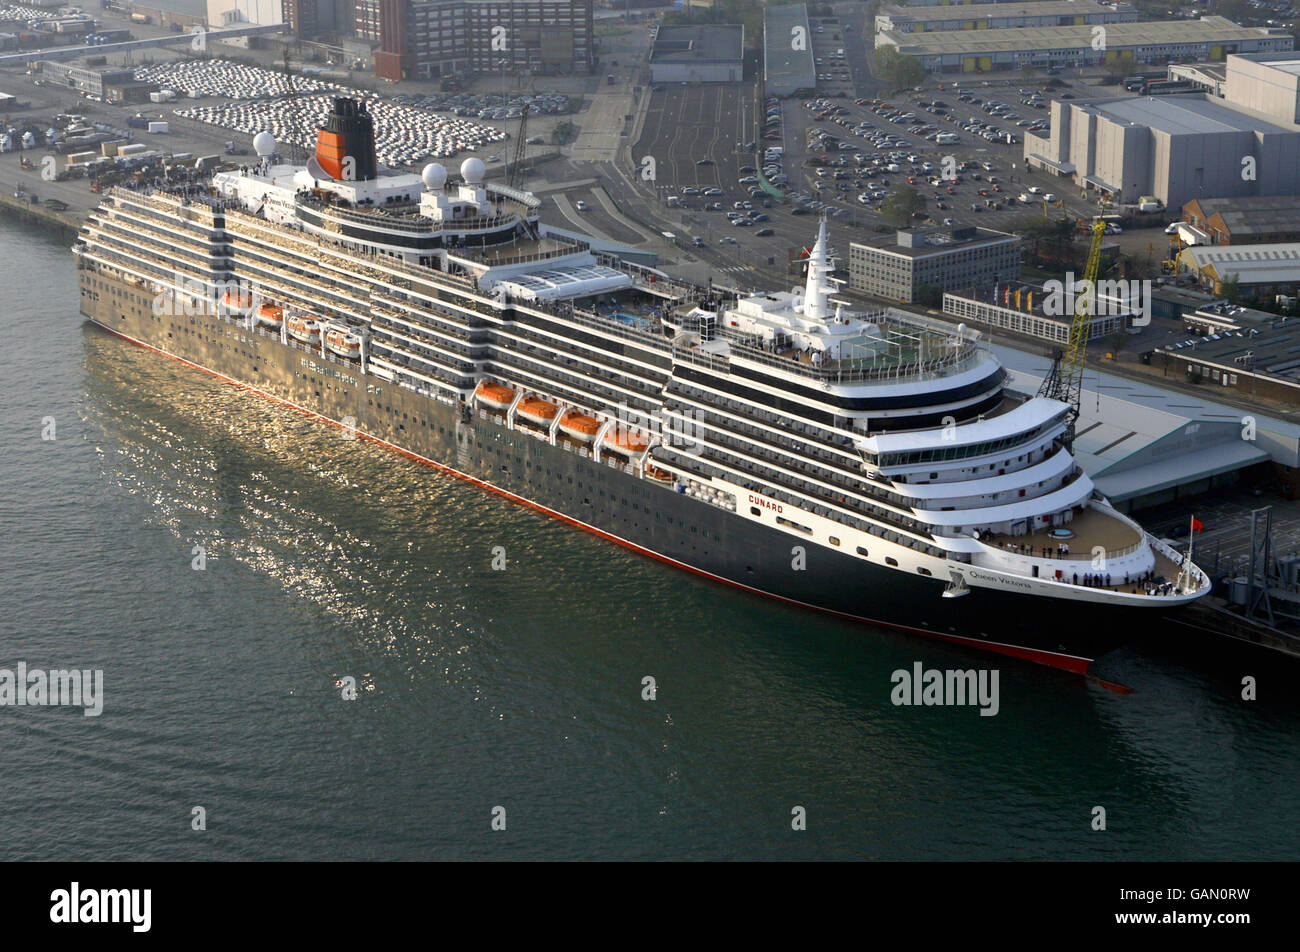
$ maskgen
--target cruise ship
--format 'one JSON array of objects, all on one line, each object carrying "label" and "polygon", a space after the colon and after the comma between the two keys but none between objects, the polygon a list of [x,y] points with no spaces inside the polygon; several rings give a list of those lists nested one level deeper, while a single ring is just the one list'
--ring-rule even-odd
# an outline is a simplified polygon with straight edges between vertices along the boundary
[{"label": "cruise ship", "polygon": [[109,189],[75,242],[83,316],[109,332],[209,373],[673,566],[788,603],[1076,671],[1210,590],[1209,579],[1196,566],[1107,503],[1069,451],[1070,406],[1015,391],[981,333],[896,309],[856,309],[839,296],[825,220],[819,226],[803,284],[778,293],[744,293],[701,287],[618,257],[541,220],[541,201],[530,192],[486,181],[483,163],[469,158],[453,173],[434,163],[418,174],[382,168],[374,158],[372,122],[362,102],[339,99],[306,163],[284,162],[268,132],[255,137],[256,163],[212,176],[210,187],[180,192]]}]

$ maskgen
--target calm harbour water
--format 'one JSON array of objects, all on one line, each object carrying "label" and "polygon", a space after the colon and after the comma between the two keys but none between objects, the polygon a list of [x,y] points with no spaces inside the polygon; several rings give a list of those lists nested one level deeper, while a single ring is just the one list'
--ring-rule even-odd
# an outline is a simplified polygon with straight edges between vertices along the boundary
[{"label": "calm harbour water", "polygon": [[[74,265],[63,243],[0,220],[0,287],[4,293],[0,503],[0,666],[103,668],[106,696],[101,717],[55,708],[0,708],[6,787],[0,811],[0,859],[432,859],[447,858],[1300,859],[1292,826],[1300,793],[1300,704],[1295,666],[1211,644],[1130,647],[1107,660],[1106,672],[1136,690],[1125,696],[1078,677],[814,616],[691,577],[458,482],[93,329],[79,317]],[[971,708],[894,707],[890,674],[917,661],[936,668],[998,667],[1002,705],[995,718]],[[1246,673],[1261,678],[1261,701],[1241,702],[1236,685]],[[334,681],[350,674],[362,685],[358,701],[341,701]],[[807,808],[808,831],[791,831],[792,806]],[[1089,829],[1094,805],[1107,808],[1108,830]],[[492,548],[506,546],[508,570],[491,571]],[[208,830],[189,829],[193,806],[207,810]],[[657,700],[641,700],[642,677],[657,679]],[[191,569],[193,545],[206,547],[206,570]],[[506,807],[507,830],[489,828],[496,805]],[[44,417],[56,419],[57,440],[40,440]]]}]

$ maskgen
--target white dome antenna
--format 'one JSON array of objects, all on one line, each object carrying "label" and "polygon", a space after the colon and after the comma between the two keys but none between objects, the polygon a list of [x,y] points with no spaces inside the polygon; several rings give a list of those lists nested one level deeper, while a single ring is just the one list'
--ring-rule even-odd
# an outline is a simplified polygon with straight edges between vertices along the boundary
[{"label": "white dome antenna", "polygon": [[433,191],[439,190],[445,185],[447,178],[447,172],[444,166],[438,163],[430,163],[423,168],[421,175],[422,181],[427,189]]}]

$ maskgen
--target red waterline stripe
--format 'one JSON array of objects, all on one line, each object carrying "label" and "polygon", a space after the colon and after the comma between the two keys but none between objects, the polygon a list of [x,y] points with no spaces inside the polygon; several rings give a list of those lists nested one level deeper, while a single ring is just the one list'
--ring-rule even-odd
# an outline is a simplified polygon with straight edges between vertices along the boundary
[{"label": "red waterline stripe", "polygon": [[[1086,674],[1092,659],[1060,653],[936,632],[846,613],[777,595],[691,566],[619,537],[509,491],[459,471],[282,398],[139,340],[98,322],[92,322],[117,336],[225,381],[240,389],[252,392],[318,420],[352,431],[363,438],[412,459],[561,520],[569,524],[673,566],[715,581],[788,604],[853,621],[891,628],[1018,658],[1079,674]],[[1123,686],[1100,682],[1104,686],[1118,688]]]}]

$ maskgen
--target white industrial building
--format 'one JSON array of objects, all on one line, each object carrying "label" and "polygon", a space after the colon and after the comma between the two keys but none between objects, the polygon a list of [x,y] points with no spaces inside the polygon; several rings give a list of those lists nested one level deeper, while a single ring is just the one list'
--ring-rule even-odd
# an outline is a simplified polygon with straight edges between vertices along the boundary
[{"label": "white industrial building", "polygon": [[1051,128],[1045,136],[1025,135],[1024,154],[1027,164],[1073,180],[1076,185],[1128,204],[1150,194],[1172,209],[1199,198],[1300,194],[1300,55],[1293,53],[1228,57],[1222,100],[1195,93],[1172,96],[1132,96],[1095,100],[1051,103]]},{"label": "white industrial building", "polygon": [[1283,29],[1241,26],[1221,16],[1208,16],[1193,20],[1122,22],[1105,25],[1104,43],[1099,44],[1093,25],[1045,26],[994,30],[986,29],[908,33],[888,31],[877,34],[876,47],[895,46],[899,53],[919,58],[928,71],[970,73],[1014,69],[1113,65],[1124,69],[1135,64],[1219,60],[1230,54],[1294,50],[1295,36]]},{"label": "white industrial building", "polygon": [[1137,21],[1138,15],[1136,9],[1126,4],[1103,4],[1094,0],[1022,0],[1013,3],[944,5],[923,7],[889,5],[880,7],[875,17],[875,32],[923,33],[927,32],[1069,26]]}]

